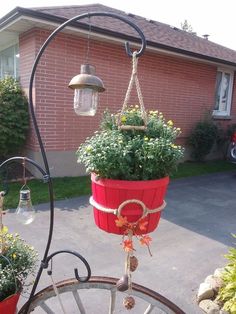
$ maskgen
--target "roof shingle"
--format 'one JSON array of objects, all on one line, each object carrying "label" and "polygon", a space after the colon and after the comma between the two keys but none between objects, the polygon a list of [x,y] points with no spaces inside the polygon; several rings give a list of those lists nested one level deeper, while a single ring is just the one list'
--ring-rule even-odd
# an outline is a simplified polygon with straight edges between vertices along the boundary
[{"label": "roof shingle", "polygon": [[[236,51],[222,46],[205,39],[166,24],[157,21],[149,20],[143,17],[132,14],[128,14],[122,11],[99,4],[91,4],[93,5],[69,6],[41,7],[29,9],[39,13],[52,18],[55,17],[65,19],[69,19],[77,15],[94,12],[105,12],[114,13],[122,16],[134,23],[141,29],[145,36],[147,41],[147,44],[154,47],[194,56],[205,59],[222,62],[236,66]],[[104,32],[112,32],[120,37],[127,36],[138,38],[137,33],[128,25],[117,19],[106,17],[97,16],[89,18],[91,25],[96,27],[96,30],[100,30]],[[88,19],[85,19],[78,21],[83,24],[88,24]]]}]

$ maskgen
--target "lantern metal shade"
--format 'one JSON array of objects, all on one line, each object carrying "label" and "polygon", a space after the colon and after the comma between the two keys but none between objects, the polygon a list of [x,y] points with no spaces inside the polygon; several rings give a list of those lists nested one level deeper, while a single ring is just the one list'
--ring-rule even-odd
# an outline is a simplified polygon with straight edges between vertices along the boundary
[{"label": "lantern metal shade", "polygon": [[99,77],[95,76],[95,67],[91,65],[87,64],[83,64],[82,66],[81,64],[81,73],[72,78],[68,86],[69,87],[72,89],[77,89],[90,88],[98,91],[99,92],[104,92],[105,90],[105,88],[102,81]]}]

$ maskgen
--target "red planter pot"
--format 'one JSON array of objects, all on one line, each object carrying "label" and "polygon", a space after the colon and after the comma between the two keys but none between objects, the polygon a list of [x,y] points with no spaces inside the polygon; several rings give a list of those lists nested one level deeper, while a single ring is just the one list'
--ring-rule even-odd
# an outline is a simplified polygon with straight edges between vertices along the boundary
[{"label": "red planter pot", "polygon": [[[113,209],[117,209],[123,201],[134,199],[142,201],[149,210],[157,208],[163,204],[164,199],[169,181],[169,177],[156,180],[140,181],[130,181],[106,179],[102,179],[96,180],[96,175],[92,174],[91,178],[92,182],[92,190],[93,200],[104,207]],[[123,234],[124,230],[116,226],[115,221],[117,218],[116,214],[104,212],[94,207],[94,217],[96,225],[101,229],[107,232],[117,234]],[[126,215],[128,222],[135,222],[142,216],[143,212],[142,208],[139,204],[131,203],[133,204],[128,204],[123,207],[121,215],[125,217]],[[144,219],[148,222],[146,231],[143,233],[149,233],[155,230],[158,225],[161,213],[160,211],[148,214]]]},{"label": "red planter pot", "polygon": [[15,294],[11,296],[10,296],[2,301],[0,303],[0,313],[3,314],[14,314],[16,313],[16,309],[18,301],[20,296],[20,292],[19,292]]}]

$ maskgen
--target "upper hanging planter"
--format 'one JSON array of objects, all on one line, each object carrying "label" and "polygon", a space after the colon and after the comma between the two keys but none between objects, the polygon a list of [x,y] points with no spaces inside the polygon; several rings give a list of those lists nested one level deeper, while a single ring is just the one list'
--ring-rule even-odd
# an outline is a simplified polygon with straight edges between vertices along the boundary
[{"label": "upper hanging planter", "polygon": [[[132,229],[136,228],[136,235],[142,232],[135,227],[134,223],[139,223],[140,219],[144,219],[146,229],[141,231],[145,233],[153,231],[156,227],[160,218],[160,212],[165,205],[164,198],[167,186],[169,181],[168,176],[176,167],[177,163],[183,154],[183,149],[173,143],[180,132],[180,129],[173,126],[173,121],[165,121],[161,112],[155,111],[146,112],[144,106],[141,92],[137,76],[137,61],[135,53],[133,60],[133,71],[123,106],[121,111],[114,115],[106,111],[101,126],[102,130],[98,132],[79,147],[77,152],[78,162],[83,162],[88,172],[93,173],[92,178],[92,188],[93,196],[90,203],[94,206],[95,221],[98,226],[105,231],[120,234],[128,232],[118,226],[116,222],[117,217],[121,216],[127,219],[128,223],[133,223],[130,227]],[[139,100],[139,105],[131,106],[128,105],[131,90],[134,83],[135,83]],[[122,205],[122,212],[118,209]],[[130,203],[122,204],[127,201]]]}]

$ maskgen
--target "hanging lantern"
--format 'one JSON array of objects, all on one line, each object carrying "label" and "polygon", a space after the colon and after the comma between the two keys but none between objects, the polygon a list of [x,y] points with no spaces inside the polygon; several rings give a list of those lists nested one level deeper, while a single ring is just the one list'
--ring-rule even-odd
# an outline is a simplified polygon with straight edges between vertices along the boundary
[{"label": "hanging lantern", "polygon": [[30,193],[30,191],[27,186],[25,187],[23,187],[20,191],[20,197],[18,205],[16,211],[18,221],[19,221],[23,224],[29,224],[34,220],[35,216],[35,210],[32,205]]},{"label": "hanging lantern", "polygon": [[95,115],[98,103],[98,93],[105,91],[105,89],[102,80],[95,75],[95,67],[89,64],[81,65],[81,74],[78,75],[72,78],[68,86],[69,87],[74,90],[74,109],[76,114],[80,115],[89,116],[93,116]]}]

